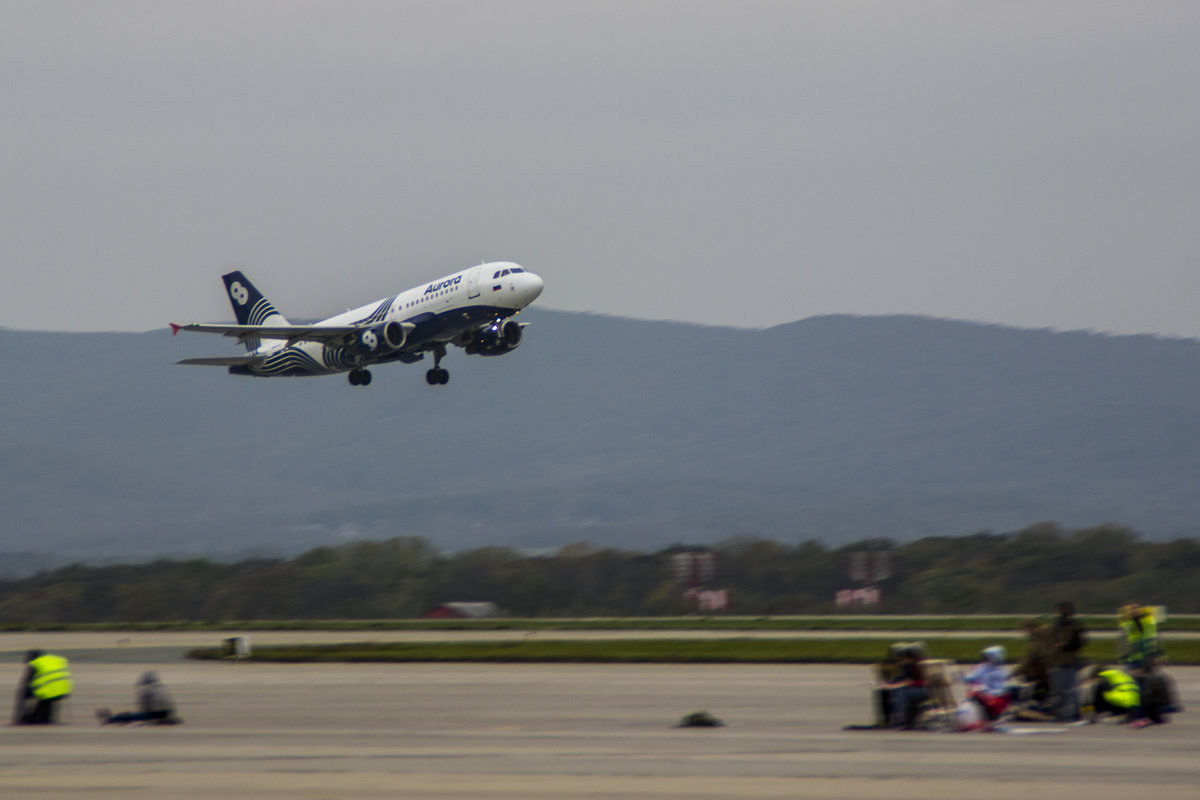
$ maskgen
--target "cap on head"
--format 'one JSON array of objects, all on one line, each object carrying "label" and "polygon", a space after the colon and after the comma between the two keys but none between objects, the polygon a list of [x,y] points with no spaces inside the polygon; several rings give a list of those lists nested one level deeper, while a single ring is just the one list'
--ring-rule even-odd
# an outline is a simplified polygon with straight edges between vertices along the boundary
[{"label": "cap on head", "polygon": [[984,649],[981,654],[991,662],[997,664],[1002,664],[1006,659],[1006,651],[1004,647],[1000,645],[995,645]]}]

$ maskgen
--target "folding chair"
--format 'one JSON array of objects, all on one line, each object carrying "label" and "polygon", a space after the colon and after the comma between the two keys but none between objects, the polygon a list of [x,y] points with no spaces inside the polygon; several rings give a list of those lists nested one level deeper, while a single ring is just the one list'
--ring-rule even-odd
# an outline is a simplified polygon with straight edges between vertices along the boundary
[{"label": "folding chair", "polygon": [[927,699],[922,703],[918,719],[918,726],[926,729],[952,731],[957,729],[956,716],[957,704],[954,695],[950,670],[954,662],[947,659],[926,659],[920,662],[924,677]]}]

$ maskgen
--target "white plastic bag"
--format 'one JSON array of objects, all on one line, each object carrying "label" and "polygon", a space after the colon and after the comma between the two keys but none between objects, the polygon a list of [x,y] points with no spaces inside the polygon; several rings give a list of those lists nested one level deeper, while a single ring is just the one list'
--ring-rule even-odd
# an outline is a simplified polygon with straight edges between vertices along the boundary
[{"label": "white plastic bag", "polygon": [[978,730],[983,725],[983,711],[980,705],[973,700],[963,699],[956,707],[955,716],[956,726],[959,731],[969,731]]}]

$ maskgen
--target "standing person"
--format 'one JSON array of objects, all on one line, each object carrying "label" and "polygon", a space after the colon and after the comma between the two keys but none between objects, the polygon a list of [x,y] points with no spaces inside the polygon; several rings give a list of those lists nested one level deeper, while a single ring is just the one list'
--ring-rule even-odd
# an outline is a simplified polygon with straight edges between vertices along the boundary
[{"label": "standing person", "polygon": [[183,721],[175,715],[175,706],[171,696],[155,671],[149,670],[142,675],[136,685],[139,710],[113,714],[106,708],[98,709],[96,714],[101,724],[126,724],[136,722],[152,722],[158,724],[177,724]]},{"label": "standing person", "polygon": [[1120,663],[1137,678],[1141,678],[1154,661],[1162,654],[1159,644],[1157,632],[1157,622],[1151,607],[1144,607],[1137,603],[1128,603],[1120,609],[1119,615],[1120,651]]},{"label": "standing person", "polygon": [[1086,628],[1076,619],[1074,605],[1069,601],[1063,601],[1056,606],[1057,616],[1051,627],[1049,663],[1051,668],[1051,702],[1055,716],[1060,721],[1073,721],[1079,718],[1079,705],[1076,684],[1077,673],[1083,664],[1081,651],[1086,643]]},{"label": "standing person", "polygon": [[1021,627],[1026,636],[1023,654],[1014,674],[1030,685],[1031,701],[1037,704],[1045,703],[1050,693],[1050,677],[1049,656],[1050,652],[1049,629],[1034,619],[1028,619],[1023,622]]},{"label": "standing person", "polygon": [[49,724],[57,721],[57,704],[72,693],[73,685],[68,663],[66,658],[35,649],[26,653],[27,666],[18,689],[17,705],[14,717],[14,724]]}]

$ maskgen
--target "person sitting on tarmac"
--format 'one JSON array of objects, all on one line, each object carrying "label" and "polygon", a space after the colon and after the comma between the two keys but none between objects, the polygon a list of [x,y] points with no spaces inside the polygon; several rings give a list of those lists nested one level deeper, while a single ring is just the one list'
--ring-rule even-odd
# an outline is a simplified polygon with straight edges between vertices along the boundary
[{"label": "person sitting on tarmac", "polygon": [[921,661],[924,657],[924,649],[922,643],[911,643],[900,654],[900,659],[896,666],[896,673],[893,679],[884,685],[891,708],[890,726],[904,729],[914,728],[920,705],[928,697]]},{"label": "person sitting on tarmac", "polygon": [[1182,711],[1178,698],[1174,683],[1161,668],[1161,661],[1155,657],[1149,657],[1143,665],[1138,683],[1141,696],[1140,704],[1142,717],[1156,724],[1168,723],[1170,714]]},{"label": "person sitting on tarmac", "polygon": [[155,671],[149,670],[142,675],[136,685],[139,710],[113,714],[106,708],[97,709],[96,715],[102,725],[138,723],[143,722],[157,724],[178,724],[183,721],[176,715],[174,703],[169,693]]},{"label": "person sitting on tarmac", "polygon": [[898,667],[902,653],[909,645],[904,642],[898,642],[889,646],[885,659],[875,665],[876,683],[872,696],[876,727],[891,727],[892,710],[889,684],[897,678],[899,673]]},{"label": "person sitting on tarmac", "polygon": [[963,679],[967,687],[967,698],[978,702],[982,707],[988,720],[993,722],[998,720],[1010,704],[1012,696],[1009,684],[1011,673],[1005,663],[1007,654],[1004,646],[996,645],[982,650],[982,661],[973,668]]}]

